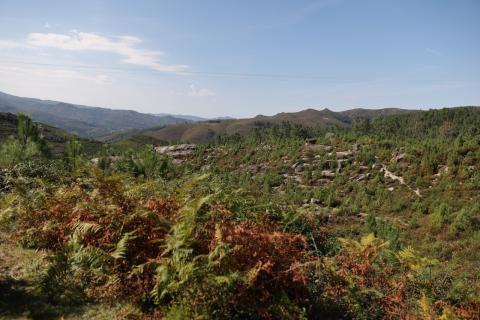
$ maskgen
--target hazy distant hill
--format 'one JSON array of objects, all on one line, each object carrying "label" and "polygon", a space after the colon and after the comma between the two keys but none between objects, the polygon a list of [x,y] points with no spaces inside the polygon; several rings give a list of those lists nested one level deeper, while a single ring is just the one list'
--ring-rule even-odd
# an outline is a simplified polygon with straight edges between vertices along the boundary
[{"label": "hazy distant hill", "polygon": [[195,122],[208,120],[207,118],[191,115],[177,114],[160,113],[156,114],[151,114],[158,117],[164,117],[168,116],[173,117],[180,119],[184,119],[190,121]]},{"label": "hazy distant hill", "polygon": [[313,109],[309,109],[298,112],[286,113],[282,113],[272,116],[267,116],[259,115],[253,118],[233,120],[211,120],[186,124],[179,124],[142,130],[132,131],[120,134],[113,134],[100,140],[107,142],[115,142],[135,139],[137,143],[145,139],[154,144],[163,144],[167,141],[182,142],[203,143],[211,141],[216,135],[240,133],[241,134],[246,134],[253,128],[259,128],[266,127],[286,121],[307,126],[336,127],[349,127],[355,118],[373,118],[378,116],[399,114],[413,112],[412,110],[396,109],[380,109],[376,110],[362,109],[356,109],[340,112],[335,112],[328,109],[318,110]]},{"label": "hazy distant hill", "polygon": [[174,114],[162,113],[158,113],[160,114],[154,114],[152,115],[163,117],[167,116],[171,116],[177,118],[189,120],[193,122],[207,121],[210,120],[231,120],[235,119],[235,118],[227,116],[211,118],[206,118],[192,115]]},{"label": "hazy distant hill", "polygon": [[87,137],[95,137],[108,134],[116,131],[130,129],[141,129],[172,124],[191,122],[191,120],[183,119],[170,116],[162,116],[160,117],[129,110],[114,110],[105,108],[84,106],[54,101],[36,99],[19,97],[0,92],[0,112],[8,112],[13,113],[24,112],[30,115],[33,120],[57,127]]},{"label": "hazy distant hill", "polygon": [[[53,155],[59,155],[64,152],[66,143],[75,135],[58,128],[36,122],[40,129],[42,135],[51,149]],[[0,144],[9,137],[17,135],[17,115],[10,113],[0,113]],[[93,154],[101,149],[102,143],[94,140],[82,138],[76,138],[83,145],[83,151],[87,154]]]}]

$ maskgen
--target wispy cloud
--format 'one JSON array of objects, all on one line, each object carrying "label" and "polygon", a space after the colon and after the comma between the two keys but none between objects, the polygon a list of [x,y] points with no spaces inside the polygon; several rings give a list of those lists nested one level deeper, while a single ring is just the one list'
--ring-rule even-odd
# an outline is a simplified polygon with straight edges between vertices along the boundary
[{"label": "wispy cloud", "polygon": [[187,94],[188,96],[193,97],[212,97],[216,95],[216,93],[209,90],[205,88],[197,88],[197,86],[193,84],[190,84],[188,93]]},{"label": "wispy cloud", "polygon": [[[73,31],[68,34],[48,33],[30,33],[27,38],[26,45],[34,47],[47,47],[72,51],[96,51],[113,53],[122,57],[121,61],[125,63],[144,66],[160,72],[182,72],[188,69],[188,65],[168,64],[162,63],[160,58],[162,52],[139,48],[137,47],[142,41],[140,38],[131,36],[111,37],[107,37],[92,33]],[[14,42],[5,42],[3,45],[13,47],[22,45]],[[2,42],[0,42],[0,48],[2,47]]]},{"label": "wispy cloud", "polygon": [[0,40],[0,49],[13,49],[18,48],[22,46],[21,43],[15,42],[16,41],[4,40]]},{"label": "wispy cloud", "polygon": [[60,80],[79,80],[100,85],[112,82],[111,77],[105,74],[99,73],[86,73],[73,70],[59,68],[55,68],[43,66],[39,67],[31,67],[33,66],[25,67],[20,65],[10,64],[0,64],[0,75],[5,75],[20,74],[26,78],[35,78],[37,77],[51,80],[55,79]]}]

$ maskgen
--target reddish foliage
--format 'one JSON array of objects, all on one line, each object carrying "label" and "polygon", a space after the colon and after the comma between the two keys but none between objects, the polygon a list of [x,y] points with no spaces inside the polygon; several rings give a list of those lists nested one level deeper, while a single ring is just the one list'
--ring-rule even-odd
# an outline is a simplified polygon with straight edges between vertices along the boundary
[{"label": "reddish foliage", "polygon": [[468,302],[464,303],[459,306],[453,308],[454,311],[458,318],[468,320],[466,319],[476,320],[480,320],[480,302],[471,301],[473,302]]},{"label": "reddish foliage", "polygon": [[75,192],[58,195],[51,197],[43,208],[39,208],[22,217],[20,222],[23,226],[22,230],[27,230],[21,235],[34,239],[37,247],[54,251],[61,250],[70,239],[78,223],[90,223],[97,226],[98,231],[83,235],[82,244],[102,249],[105,253],[111,252],[125,233],[134,231],[133,238],[128,243],[128,253],[124,259],[112,260],[110,265],[105,266],[110,273],[118,276],[121,282],[114,285],[92,288],[91,293],[97,297],[107,297],[116,298],[122,294],[139,297],[138,293],[150,291],[154,283],[154,272],[146,272],[142,275],[128,278],[128,274],[134,266],[157,260],[163,250],[161,246],[179,209],[178,204],[171,198],[153,198],[149,199],[126,197],[123,192],[122,185],[113,180],[99,182],[93,191],[86,191],[76,185],[72,186]]},{"label": "reddish foliage", "polygon": [[[175,215],[178,211],[179,207],[177,203],[173,199],[167,198],[151,198],[142,201],[142,205],[147,209],[151,211],[159,214],[163,217],[171,221],[175,221]],[[171,214],[168,217],[167,214]]]},{"label": "reddish foliage", "polygon": [[335,274],[343,280],[335,286],[327,286],[325,293],[331,299],[337,301],[341,301],[348,289],[348,284],[352,281],[363,290],[368,289],[373,289],[383,294],[377,297],[369,296],[370,302],[363,307],[367,308],[376,308],[380,308],[385,311],[385,319],[414,319],[415,317],[408,305],[404,293],[404,283],[396,281],[393,276],[394,270],[387,264],[382,259],[378,258],[379,250],[378,246],[370,245],[357,252],[343,252],[335,257],[336,267]]},{"label": "reddish foliage", "polygon": [[[307,296],[307,289],[308,277],[306,265],[308,264],[307,245],[304,236],[280,231],[273,226],[266,223],[243,222],[236,224],[229,222],[225,222],[217,225],[223,235],[221,241],[230,245],[233,249],[229,261],[231,269],[243,273],[249,281],[245,286],[237,288],[237,300],[246,305],[257,304],[257,309],[264,312],[265,318],[269,318],[268,313],[269,299],[283,292],[287,294],[292,300],[300,301]],[[211,250],[217,246],[219,239],[212,239],[209,246]]]},{"label": "reddish foliage", "polygon": [[[301,269],[295,267],[300,263],[305,261],[306,255],[306,241],[304,237],[274,230],[269,226],[265,224],[255,224],[251,222],[243,222],[237,225],[229,224],[220,226],[224,237],[223,241],[230,244],[234,249],[233,257],[237,271],[245,272],[261,264],[263,269],[269,270],[268,273],[276,275],[275,279],[269,279],[277,281],[289,283],[293,281],[305,285],[306,281]],[[211,246],[215,246],[215,241],[213,241]]]}]

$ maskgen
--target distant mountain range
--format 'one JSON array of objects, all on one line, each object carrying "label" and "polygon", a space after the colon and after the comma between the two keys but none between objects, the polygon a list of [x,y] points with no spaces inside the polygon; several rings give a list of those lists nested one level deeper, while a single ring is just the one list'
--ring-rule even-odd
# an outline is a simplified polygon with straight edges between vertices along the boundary
[{"label": "distant mountain range", "polygon": [[112,143],[129,140],[137,144],[141,141],[148,141],[148,143],[161,145],[170,142],[206,143],[211,141],[218,135],[239,133],[243,135],[248,133],[252,128],[261,128],[266,127],[286,121],[307,126],[336,127],[349,127],[355,118],[371,118],[413,112],[417,110],[411,110],[392,108],[385,109],[356,109],[340,112],[335,112],[328,109],[319,110],[309,109],[303,111],[290,113],[280,113],[273,116],[269,116],[259,115],[253,118],[241,119],[215,120],[210,120],[192,123],[177,124],[161,127],[125,132],[102,137],[101,141]]},{"label": "distant mountain range", "polygon": [[197,122],[211,120],[228,120],[235,119],[235,118],[227,116],[222,117],[208,118],[200,117],[192,115],[174,114],[162,113],[158,113],[160,114],[153,114],[153,115],[161,117],[170,116],[181,119],[190,120],[188,121]]},{"label": "distant mountain range", "polygon": [[110,134],[119,131],[133,129],[144,129],[172,124],[187,123],[194,121],[189,119],[171,116],[172,115],[158,116],[149,115],[129,110],[114,110],[106,108],[83,106],[61,102],[19,97],[0,92],[0,112],[7,112],[14,113],[23,112],[29,114],[33,120],[66,130],[84,137],[96,137]]},{"label": "distant mountain range", "polygon": [[180,119],[184,119],[192,122],[196,122],[208,120],[208,118],[205,118],[192,115],[176,114],[163,113],[160,113],[156,114],[151,114],[158,117],[164,117],[168,116]]},{"label": "distant mountain range", "polygon": [[61,102],[18,97],[0,92],[0,112],[8,112],[13,113],[24,112],[30,115],[33,120],[77,134],[82,137],[94,138],[102,142],[115,143],[121,142],[128,146],[141,145],[145,143],[159,145],[174,142],[180,142],[203,143],[212,141],[215,136],[235,133],[246,134],[253,128],[259,128],[266,127],[286,121],[307,126],[336,127],[349,127],[355,117],[368,118],[405,113],[415,111],[410,110],[391,108],[385,109],[355,109],[339,112],[335,112],[328,109],[319,110],[309,109],[298,112],[286,113],[280,113],[273,116],[259,115],[253,118],[240,119],[226,118],[208,119],[191,115],[153,114],[146,114],[128,110],[115,110],[104,108],[77,105]]}]

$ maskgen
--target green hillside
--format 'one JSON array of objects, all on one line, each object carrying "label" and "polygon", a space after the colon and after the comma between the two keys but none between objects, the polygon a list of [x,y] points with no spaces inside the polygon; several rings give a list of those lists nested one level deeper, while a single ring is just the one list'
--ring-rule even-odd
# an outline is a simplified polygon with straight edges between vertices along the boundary
[{"label": "green hillside", "polygon": [[[125,151],[108,150],[93,165],[71,142],[65,161],[47,160],[36,162],[27,157],[2,166],[0,172],[0,259],[7,268],[0,268],[0,317],[17,318],[28,311],[36,318],[219,319],[476,319],[480,313],[480,107],[458,108],[377,115],[362,110],[349,114],[307,110],[299,114],[281,114],[267,124],[240,135],[238,125],[266,119],[201,123],[200,128],[236,127],[233,134],[223,134],[209,144],[173,146],[156,150],[149,145]],[[319,116],[331,126],[301,126],[300,122],[318,124],[312,116]]]},{"label": "green hillside", "polygon": [[359,109],[355,109],[343,112],[334,112],[327,109],[321,110],[308,109],[303,111],[291,113],[280,113],[274,116],[267,116],[259,115],[253,118],[233,120],[214,120],[185,124],[180,124],[142,130],[131,131],[126,135],[123,133],[110,135],[99,139],[105,142],[116,142],[122,140],[134,139],[137,141],[142,141],[142,137],[150,137],[157,140],[150,139],[149,143],[161,145],[166,141],[175,142],[206,143],[214,141],[216,137],[235,134],[246,135],[253,129],[264,129],[283,122],[288,122],[304,126],[313,126],[321,128],[345,128],[350,127],[354,119],[359,118],[373,118],[385,115],[390,115],[415,112],[411,110],[395,109],[381,109],[375,110]]},{"label": "green hillside", "polygon": [[[53,155],[62,155],[65,151],[65,146],[68,141],[74,137],[76,137],[82,145],[86,154],[94,154],[100,150],[102,145],[101,142],[89,139],[79,138],[72,134],[61,129],[40,123],[37,123],[41,133],[51,150]],[[10,113],[0,113],[0,143],[1,143],[11,136],[16,137],[17,133],[17,115]]]}]

